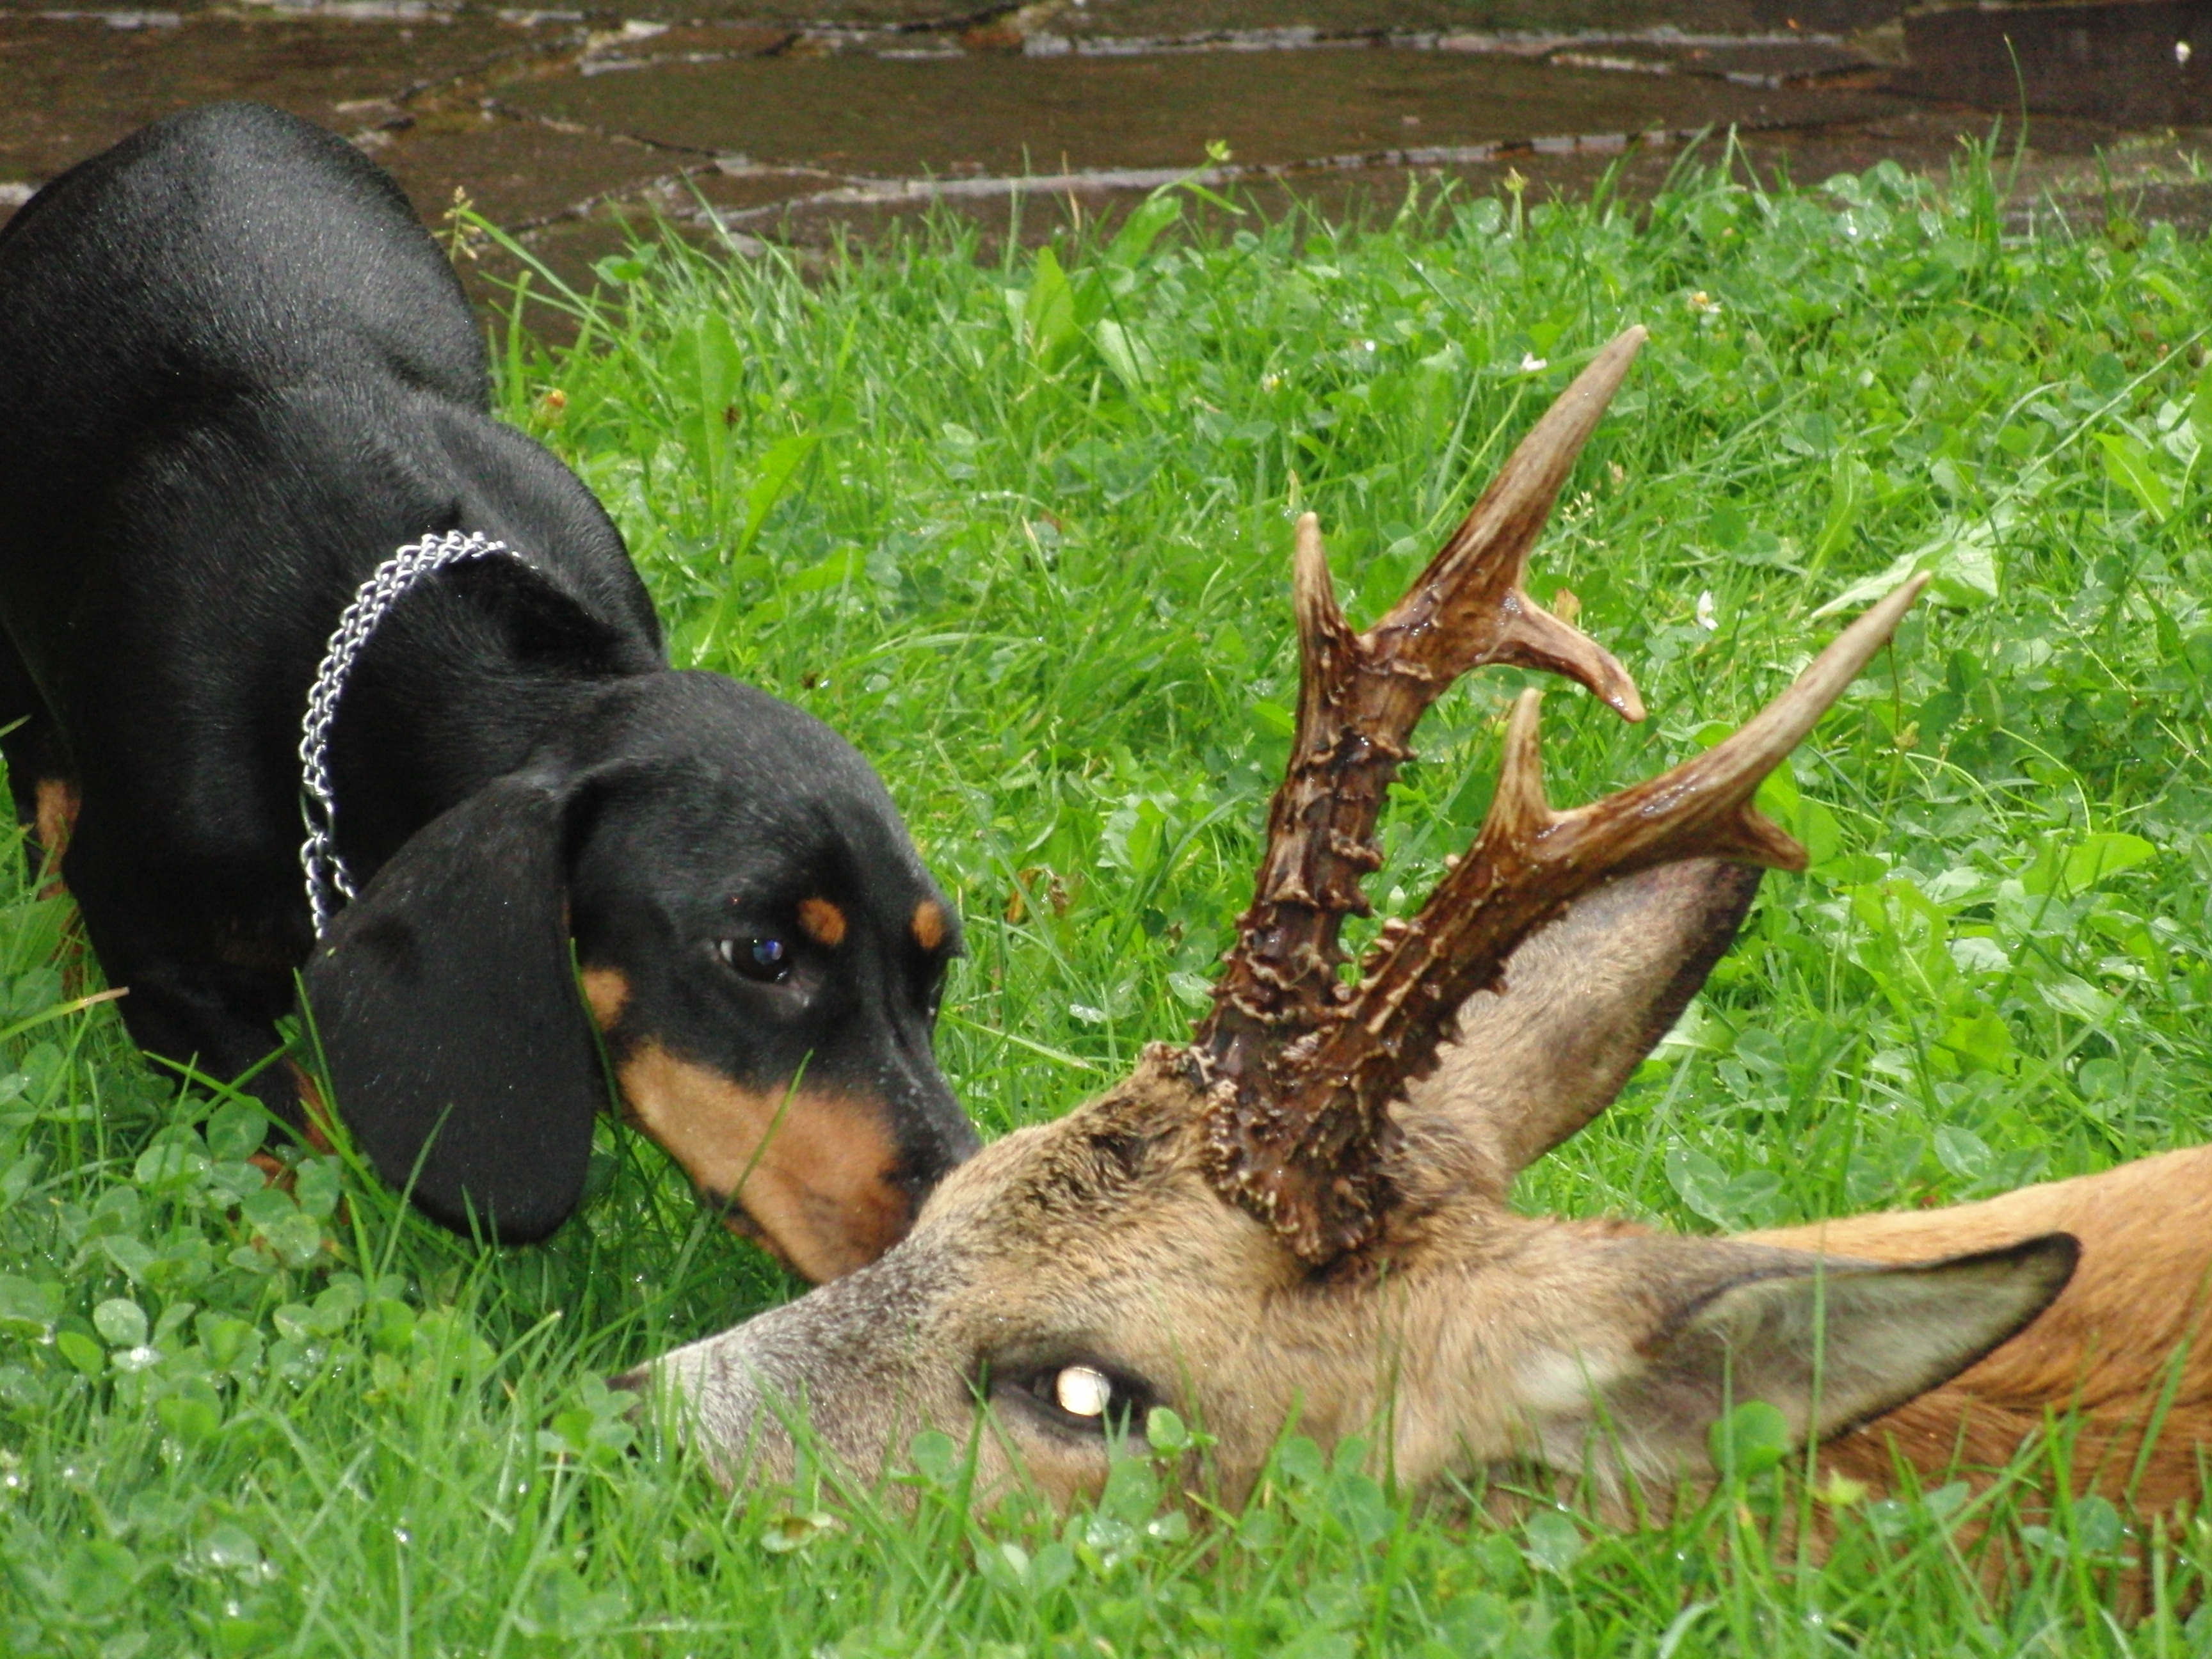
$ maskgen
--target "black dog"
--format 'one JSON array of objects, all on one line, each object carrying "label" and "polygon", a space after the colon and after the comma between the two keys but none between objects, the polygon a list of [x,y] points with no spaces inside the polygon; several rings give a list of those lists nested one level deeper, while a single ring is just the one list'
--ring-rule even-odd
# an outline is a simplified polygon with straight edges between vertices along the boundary
[{"label": "black dog", "polygon": [[[389,179],[337,138],[271,109],[230,104],[164,120],[49,184],[0,233],[0,714],[17,809],[60,867],[140,1046],[246,1087],[300,1122],[296,1074],[267,1064],[301,969],[340,1118],[386,1176],[441,1222],[527,1242],[557,1227],[578,1202],[605,1081],[593,1017],[630,1113],[732,1217],[817,1279],[860,1266],[902,1235],[922,1193],[977,1144],[933,1061],[931,1032],[955,926],[878,781],[854,750],[812,718],[727,678],[667,669],[656,617],[616,529],[583,484],[538,446],[490,418],[485,350],[453,271]],[[302,712],[326,643],[357,587],[403,546],[445,532],[477,532],[512,549],[428,574],[371,635],[339,702],[329,747],[337,853],[368,885],[318,943],[301,881]]]}]

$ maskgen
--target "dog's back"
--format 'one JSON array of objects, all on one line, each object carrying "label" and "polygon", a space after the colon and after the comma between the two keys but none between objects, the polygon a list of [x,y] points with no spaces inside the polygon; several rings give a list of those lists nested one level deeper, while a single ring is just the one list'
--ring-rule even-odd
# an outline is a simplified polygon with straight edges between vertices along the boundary
[{"label": "dog's back", "polygon": [[[331,526],[389,516],[393,528],[369,532],[388,552],[440,493],[436,459],[374,453],[425,428],[388,404],[427,398],[469,425],[489,402],[483,354],[457,280],[388,179],[331,134],[256,105],[198,109],[151,127],[52,182],[0,235],[0,602],[26,665],[66,726],[88,719],[67,681],[99,672],[94,661],[57,661],[54,641],[94,630],[125,649],[143,620],[114,606],[144,607],[172,627],[203,606],[248,608],[277,562],[296,580],[303,525],[318,526],[331,594],[359,580],[358,556]],[[289,501],[233,486],[237,474],[268,474],[273,459],[298,479]],[[295,677],[306,639],[261,653]],[[350,445],[353,465],[334,472],[327,458]],[[407,474],[431,474],[428,490],[406,489]],[[397,488],[378,492],[378,472],[395,473]],[[364,500],[323,501],[334,487]]]},{"label": "dog's back", "polygon": [[[0,410],[31,441],[32,455],[0,459],[11,471],[41,455],[72,467],[89,441],[176,419],[161,388],[242,388],[242,374],[270,386],[297,380],[392,377],[463,405],[485,408],[489,392],[473,323],[457,279],[389,178],[337,137],[261,106],[228,103],[195,110],[150,127],[52,182],[0,232],[0,281],[11,300],[0,321]],[[98,316],[99,325],[62,330],[59,319]]]},{"label": "dog's back", "polygon": [[[464,522],[529,550],[538,568],[607,629],[630,672],[658,665],[659,627],[616,530],[574,476],[530,440],[490,419],[485,352],[456,276],[391,180],[341,140],[279,111],[237,103],[197,110],[156,125],[52,183],[0,238],[0,611],[21,660],[0,687],[0,717],[33,720],[50,711],[88,795],[158,793],[235,852],[250,822],[289,826],[297,708],[331,622],[368,571],[403,542]],[[395,623],[393,645],[436,642],[421,656],[458,663],[487,641],[482,610],[440,595]],[[370,863],[475,779],[425,776],[401,787],[409,808],[373,835]],[[152,740],[166,726],[202,763],[191,775],[167,775],[152,741],[116,747],[125,731]],[[270,710],[270,731],[204,741],[214,710]],[[172,674],[125,668],[155,635],[176,647]],[[469,687],[417,684],[414,694],[467,703]],[[103,757],[128,752],[129,775],[99,778]]]}]

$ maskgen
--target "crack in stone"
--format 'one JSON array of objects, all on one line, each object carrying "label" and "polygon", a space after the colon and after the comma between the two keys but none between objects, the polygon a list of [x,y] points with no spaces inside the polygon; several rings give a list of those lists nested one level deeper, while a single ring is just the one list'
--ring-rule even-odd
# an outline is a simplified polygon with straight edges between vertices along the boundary
[{"label": "crack in stone", "polygon": [[[842,205],[897,205],[945,199],[983,200],[1085,191],[1154,190],[1184,182],[1209,187],[1340,172],[1490,165],[1520,155],[1620,155],[1637,146],[1679,147],[1698,139],[1705,128],[1682,128],[1505,139],[1467,145],[1387,148],[1282,162],[1217,164],[1196,167],[1093,168],[1046,174],[890,178],[846,175],[832,188],[750,208],[727,210],[706,207],[692,216],[698,222],[721,230],[803,209]],[[1821,129],[1826,122],[1738,122],[1741,131],[1771,133]]]}]

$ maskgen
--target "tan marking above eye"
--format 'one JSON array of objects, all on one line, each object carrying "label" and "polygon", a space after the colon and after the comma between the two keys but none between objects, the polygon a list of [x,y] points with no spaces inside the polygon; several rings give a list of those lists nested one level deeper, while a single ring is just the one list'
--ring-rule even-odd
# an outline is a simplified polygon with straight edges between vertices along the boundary
[{"label": "tan marking above eye", "polygon": [[848,930],[848,922],[843,912],[837,905],[824,898],[811,897],[799,903],[798,913],[802,927],[814,941],[826,948],[835,948],[842,942]]},{"label": "tan marking above eye", "polygon": [[796,1091],[750,1089],[648,1040],[617,1068],[623,1095],[634,1121],[674,1157],[702,1193],[738,1200],[744,1212],[725,1218],[733,1230],[757,1237],[811,1280],[822,1282],[868,1264],[902,1237],[914,1220],[914,1199],[892,1177],[899,1158],[883,1106],[864,1097],[802,1086]]},{"label": "tan marking above eye", "polygon": [[947,932],[947,918],[943,907],[934,900],[923,900],[915,909],[911,925],[913,937],[924,951],[934,951],[943,944]]},{"label": "tan marking above eye", "polygon": [[616,969],[585,967],[580,976],[585,998],[601,1031],[611,1030],[617,1023],[631,995],[631,987],[625,975]]}]

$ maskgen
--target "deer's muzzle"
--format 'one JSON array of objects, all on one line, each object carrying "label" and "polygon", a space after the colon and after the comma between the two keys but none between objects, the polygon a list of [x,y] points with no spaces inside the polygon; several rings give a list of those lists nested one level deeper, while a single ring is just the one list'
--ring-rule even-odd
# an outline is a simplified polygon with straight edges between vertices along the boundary
[{"label": "deer's muzzle", "polygon": [[615,1379],[615,1383],[649,1395],[679,1438],[696,1449],[724,1486],[790,1479],[800,1444],[871,1484],[889,1455],[919,1426],[966,1410],[965,1396],[939,1400],[920,1380],[945,1369],[923,1366],[927,1344],[920,1320],[941,1279],[932,1252],[909,1241],[871,1266]]}]

